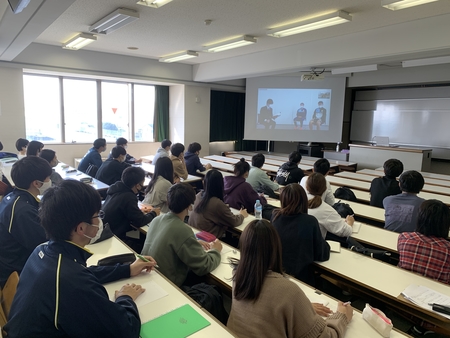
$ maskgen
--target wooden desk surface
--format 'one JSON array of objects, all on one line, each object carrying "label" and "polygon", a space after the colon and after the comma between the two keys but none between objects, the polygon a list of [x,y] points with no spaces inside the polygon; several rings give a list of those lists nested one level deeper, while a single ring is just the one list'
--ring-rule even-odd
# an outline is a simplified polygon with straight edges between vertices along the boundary
[{"label": "wooden desk surface", "polygon": [[[213,167],[219,163],[223,162],[224,164],[228,164],[234,169],[233,165],[238,162],[240,158],[238,159],[230,157],[219,156],[215,155],[209,155],[211,156],[206,156],[202,159],[200,159],[203,164],[202,160],[210,161],[212,162],[210,162]],[[279,165],[273,165],[265,163],[262,167],[261,169],[267,172],[275,173],[279,170]],[[251,167],[251,159],[246,161],[250,164]],[[233,170],[229,170],[227,171],[231,171]]]},{"label": "wooden desk surface", "polygon": [[[189,304],[206,319],[210,322],[210,325],[190,336],[191,337],[202,337],[209,338],[213,336],[221,338],[224,337],[235,337],[231,332],[197,304],[184,294],[184,293],[157,271],[153,271],[150,273],[143,273],[140,275],[129,279],[125,279],[110,283],[104,285],[110,297],[113,297],[115,290],[119,290],[125,283],[145,284],[143,283],[153,282],[160,286],[169,295],[139,307],[139,312],[142,324],[146,322],[168,312],[185,304]],[[131,250],[115,237],[114,237],[99,243],[87,246],[94,254],[88,261],[88,265],[95,265],[99,259],[112,255],[124,253],[129,253]]]},{"label": "wooden desk surface", "polygon": [[[425,179],[425,177],[435,179],[450,181],[450,175],[440,174],[433,173],[427,172],[419,171],[422,175]],[[383,167],[379,167],[374,170],[379,171],[384,172],[384,171]],[[407,168],[406,170],[408,170]]]},{"label": "wooden desk surface", "polygon": [[398,297],[401,293],[407,287],[412,284],[424,286],[444,294],[450,294],[450,286],[431,279],[397,267],[363,255],[342,248],[340,253],[331,252],[329,261],[323,262],[314,262],[316,269],[320,272],[347,283],[356,288],[372,296],[377,298],[402,312],[406,312],[443,328],[450,332],[450,320],[430,311],[420,308],[412,303]]},{"label": "wooden desk surface", "polygon": [[67,165],[63,163],[59,163],[54,169],[63,179],[72,179],[80,181],[83,178],[92,178],[92,182],[90,183],[86,183],[93,187],[97,190],[107,190],[110,186],[86,174],[79,171],[68,173],[68,171],[76,170],[76,169],[70,166],[66,167],[63,167]]},{"label": "wooden desk surface", "polygon": [[[153,175],[155,168],[156,167],[152,164],[147,163],[143,163],[139,165],[135,165],[135,166],[140,167],[147,173],[151,175]],[[200,181],[202,180],[202,178],[197,176],[192,175],[188,175],[188,178],[185,180],[181,179],[182,182],[188,183]]]},{"label": "wooden desk surface", "polygon": [[399,234],[398,233],[374,226],[362,223],[360,229],[358,233],[354,233],[350,236],[365,245],[368,244],[389,252],[398,253],[397,247],[397,243]]},{"label": "wooden desk surface", "polygon": [[[245,158],[250,165],[251,165],[252,156],[244,154],[231,154],[226,157],[213,155],[215,159],[215,160],[219,161],[218,157],[219,158],[228,158],[228,160],[223,160],[226,162],[230,163],[234,163],[241,158]],[[265,164],[277,167],[277,170],[283,164],[287,162],[287,159],[282,160],[276,159],[266,158],[265,160]],[[313,167],[313,162],[312,164],[302,160],[298,167],[304,171],[312,171]],[[213,159],[212,156],[208,156],[204,157],[209,159],[209,158]],[[264,165],[263,168],[261,169],[264,169]]]}]

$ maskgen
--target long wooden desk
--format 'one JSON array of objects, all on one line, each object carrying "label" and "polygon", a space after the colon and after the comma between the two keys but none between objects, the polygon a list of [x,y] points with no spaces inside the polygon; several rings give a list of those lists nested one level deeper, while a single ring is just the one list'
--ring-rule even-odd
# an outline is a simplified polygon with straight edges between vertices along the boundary
[{"label": "long wooden desk", "polygon": [[[428,192],[445,195],[450,195],[450,181],[444,181],[433,179],[425,178],[425,183],[422,191]],[[342,172],[334,175],[335,176],[352,179],[370,183],[375,178],[371,175],[367,175],[363,173],[358,172],[354,173],[350,172]]]},{"label": "long wooden desk", "polygon": [[315,268],[318,272],[331,277],[371,297],[374,297],[403,313],[407,313],[431,323],[444,329],[450,334],[450,320],[443,317],[431,311],[423,309],[404,299],[400,294],[411,284],[424,286],[446,295],[450,295],[450,286],[431,279],[363,255],[342,248],[340,253],[331,252],[329,261],[323,262],[315,262]]},{"label": "long wooden desk", "polygon": [[[443,180],[449,181],[450,179],[450,175],[440,174],[433,173],[429,172],[419,171],[417,172],[421,173],[424,178],[426,177],[429,178]],[[383,167],[379,167],[375,169],[373,170],[385,172]],[[406,170],[408,170],[407,168]]]},{"label": "long wooden desk", "polygon": [[[102,190],[107,190],[110,186],[86,174],[81,172],[70,166],[66,167],[67,165],[63,163],[59,163],[54,169],[63,179],[74,179],[79,181],[83,178],[92,178],[92,182],[91,183],[87,183],[99,191]],[[74,172],[67,172],[70,171],[74,171],[72,170],[77,170]]]},{"label": "long wooden desk", "polygon": [[[199,305],[186,295],[165,277],[157,271],[153,271],[150,273],[143,273],[139,276],[110,283],[104,285],[111,300],[115,291],[128,282],[142,285],[149,282],[154,282],[165,291],[168,295],[142,306],[138,306],[141,322],[144,323],[183,305],[188,304],[210,322],[210,325],[190,336],[191,337],[203,337],[208,338],[213,337],[235,337],[232,333],[212,316],[207,312],[202,309]],[[114,237],[99,243],[87,246],[94,254],[88,261],[88,265],[96,265],[98,260],[113,255],[132,252],[132,250],[123,244],[119,239]],[[151,292],[151,290],[147,290],[144,292]]]},{"label": "long wooden desk", "polygon": [[[442,186],[446,187],[450,187],[450,176],[448,176],[448,178],[449,179],[433,178],[427,177],[422,174],[424,178],[425,183],[432,185]],[[373,180],[374,176],[376,177],[380,177],[384,176],[384,172],[380,172],[379,170],[367,169],[363,169],[356,172],[359,174],[363,174],[372,177]],[[447,176],[447,175],[440,175],[443,176]]]},{"label": "long wooden desk", "polygon": [[[251,165],[252,156],[244,154],[231,154],[226,156],[228,157],[214,155],[206,156],[205,158],[217,161],[221,161],[229,163],[235,163],[241,158],[242,158],[246,159],[249,164]],[[276,159],[266,158],[265,160],[265,164],[266,164],[278,167],[278,168],[282,165],[287,162],[286,158],[284,161]],[[298,167],[304,171],[312,171],[313,167],[313,164],[308,163],[302,160]],[[264,169],[264,165],[263,168],[261,169]]]},{"label": "long wooden desk", "polygon": [[[155,166],[152,164],[147,163],[143,163],[139,165],[134,165],[137,167],[141,167],[147,174],[152,175],[154,174]],[[181,179],[182,182],[189,183],[200,181],[202,180],[202,178],[198,176],[188,175],[188,178],[184,180],[185,179]]]},{"label": "long wooden desk", "polygon": [[[209,162],[213,167],[219,163],[224,162],[222,163],[229,164],[234,169],[233,165],[239,161],[239,159],[228,157],[213,155],[209,155],[211,156],[205,156],[204,158],[200,159],[202,163],[206,160],[207,161],[211,161]],[[262,167],[261,169],[267,172],[275,173],[276,174],[280,166],[276,165],[272,165],[268,164],[265,163]],[[251,158],[250,161],[248,159],[247,161],[251,167]]]}]

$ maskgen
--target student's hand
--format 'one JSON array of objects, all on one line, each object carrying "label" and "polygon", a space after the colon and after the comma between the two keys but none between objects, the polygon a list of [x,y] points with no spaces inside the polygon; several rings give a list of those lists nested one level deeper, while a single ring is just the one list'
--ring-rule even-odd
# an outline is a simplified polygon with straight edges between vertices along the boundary
[{"label": "student's hand", "polygon": [[130,276],[133,277],[138,275],[143,271],[145,271],[150,272],[157,264],[157,262],[150,256],[142,256],[146,258],[149,262],[146,262],[139,258],[136,259],[130,266]]},{"label": "student's hand", "polygon": [[141,157],[139,160],[135,160],[135,163],[142,163],[143,161],[143,160]]},{"label": "student's hand", "polygon": [[206,170],[212,169],[212,165],[209,163],[208,162],[205,166]]},{"label": "student's hand", "polygon": [[206,242],[202,240],[198,240],[198,241],[205,250],[210,250],[211,248],[210,243]]},{"label": "student's hand", "polygon": [[218,251],[219,252],[223,251],[222,250],[222,246],[221,242],[217,239],[216,240],[208,244],[210,244],[210,249],[214,249]]},{"label": "student's hand", "polygon": [[317,314],[323,317],[327,317],[333,313],[332,310],[322,304],[318,303],[312,303],[312,305],[314,309]]},{"label": "student's hand", "polygon": [[133,283],[134,284],[125,284],[119,291],[115,290],[115,299],[116,299],[122,296],[130,296],[133,300],[134,301],[146,290],[140,286],[142,285],[137,285]]},{"label": "student's hand", "polygon": [[346,223],[351,226],[354,224],[354,220],[355,221],[353,216],[352,215],[348,215],[345,220]]},{"label": "student's hand", "polygon": [[181,182],[179,181],[181,181],[179,177],[176,177],[174,180],[174,184],[179,183]]},{"label": "student's hand", "polygon": [[244,218],[248,217],[248,214],[247,209],[243,208],[241,208],[239,212]]},{"label": "student's hand", "polygon": [[344,303],[340,302],[338,302],[337,311],[338,312],[345,314],[347,318],[348,322],[350,322],[352,318],[353,314],[353,309],[351,305],[344,305]]}]

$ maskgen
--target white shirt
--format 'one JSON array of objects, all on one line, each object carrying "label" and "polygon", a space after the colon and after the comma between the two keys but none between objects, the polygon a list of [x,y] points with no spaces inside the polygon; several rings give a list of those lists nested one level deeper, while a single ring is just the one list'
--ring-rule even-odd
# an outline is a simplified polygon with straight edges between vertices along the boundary
[{"label": "white shirt", "polygon": [[[323,194],[322,197],[322,201],[323,201],[329,205],[332,206],[335,204],[335,198],[330,184],[327,180],[326,183],[327,188]],[[308,176],[304,176],[301,180],[300,184],[304,189],[307,194],[308,194],[308,192],[306,188],[306,182],[308,178]]]}]

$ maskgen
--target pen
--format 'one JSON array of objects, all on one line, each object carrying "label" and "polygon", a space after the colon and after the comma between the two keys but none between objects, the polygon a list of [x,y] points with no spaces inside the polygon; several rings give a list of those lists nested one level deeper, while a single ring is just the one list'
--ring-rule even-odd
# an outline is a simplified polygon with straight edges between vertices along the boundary
[{"label": "pen", "polygon": [[351,305],[351,301],[348,301],[342,304],[345,306]]},{"label": "pen", "polygon": [[432,310],[434,311],[448,315],[450,315],[450,305],[444,305],[433,303],[428,303],[428,305],[432,306]]},{"label": "pen", "polygon": [[[146,262],[151,262],[143,256],[139,254],[136,253],[136,255],[135,253],[136,257]],[[156,264],[155,267],[158,268],[160,267]]]}]

